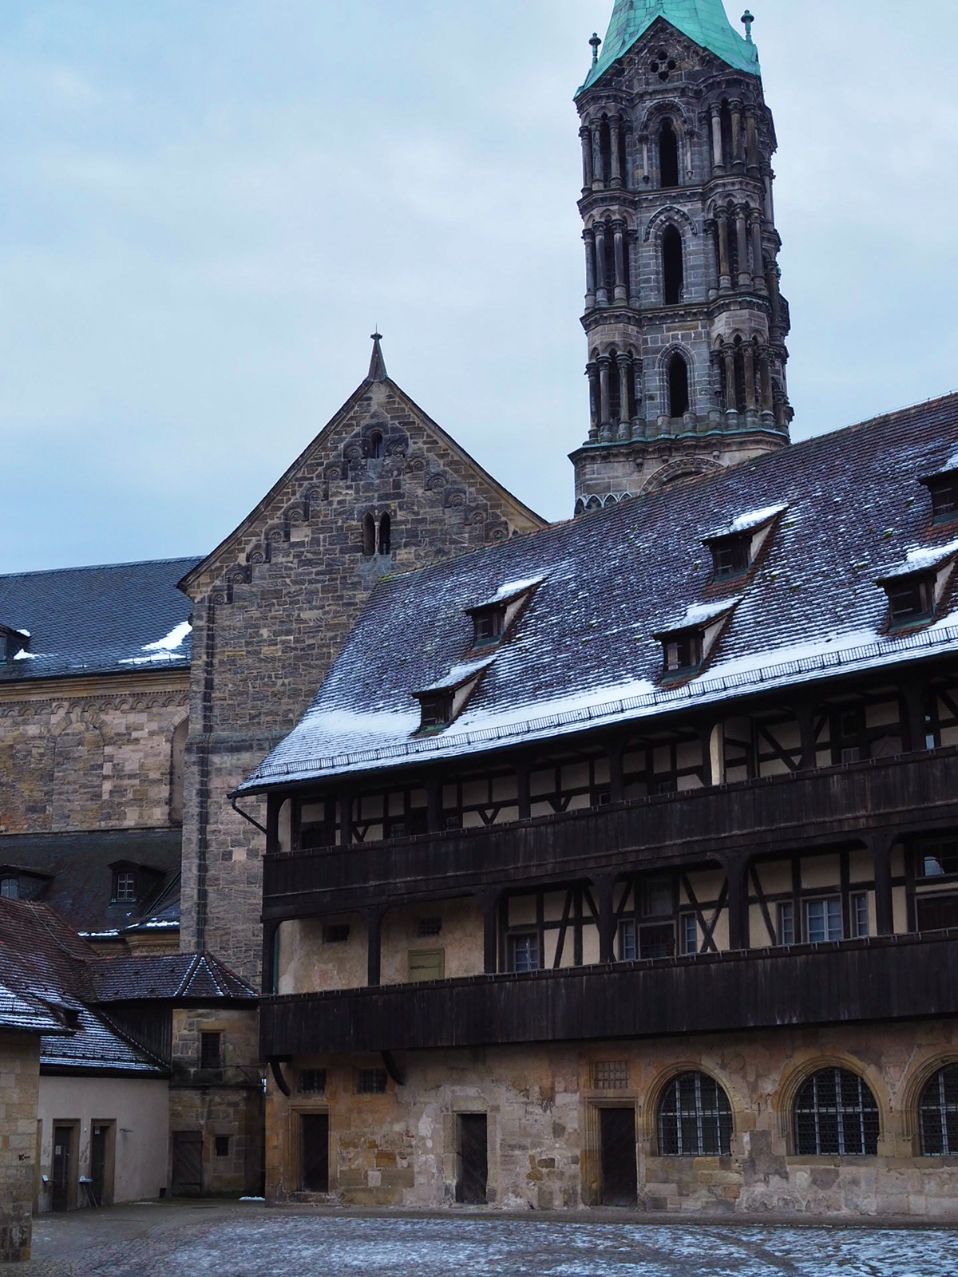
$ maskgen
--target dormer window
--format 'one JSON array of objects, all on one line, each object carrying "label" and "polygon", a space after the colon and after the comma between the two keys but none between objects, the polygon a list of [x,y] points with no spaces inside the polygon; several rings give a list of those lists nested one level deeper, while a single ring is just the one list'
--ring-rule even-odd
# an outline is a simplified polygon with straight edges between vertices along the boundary
[{"label": "dormer window", "polygon": [[921,481],[927,488],[931,498],[933,523],[947,523],[958,520],[958,470],[929,477]]},{"label": "dormer window", "polygon": [[472,617],[474,627],[473,644],[475,648],[493,645],[499,642],[504,632],[506,609],[504,605],[473,609]]},{"label": "dormer window", "polygon": [[908,626],[930,620],[934,612],[935,602],[935,579],[933,574],[922,574],[895,578],[885,583],[885,588],[889,599],[891,623],[892,627]]},{"label": "dormer window", "polygon": [[420,730],[424,731],[448,726],[452,719],[453,695],[451,691],[443,692],[422,694],[419,698],[421,707],[421,719]]},{"label": "dormer window", "polygon": [[20,894],[19,887],[19,878],[11,876],[0,878],[0,897],[8,899],[18,899]]},{"label": "dormer window", "polygon": [[29,653],[30,637],[29,633],[6,626],[0,625],[0,651],[6,661],[14,661],[23,658],[23,654]]},{"label": "dormer window", "polygon": [[664,672],[668,675],[691,673],[699,668],[703,659],[703,641],[701,631],[687,631],[662,638],[664,659]]},{"label": "dormer window", "polygon": [[713,579],[717,581],[731,579],[746,573],[751,565],[751,535],[739,535],[713,540],[710,544],[713,560]]},{"label": "dormer window", "polygon": [[117,903],[129,903],[137,901],[136,876],[132,870],[115,870],[113,876],[113,883],[112,900]]}]

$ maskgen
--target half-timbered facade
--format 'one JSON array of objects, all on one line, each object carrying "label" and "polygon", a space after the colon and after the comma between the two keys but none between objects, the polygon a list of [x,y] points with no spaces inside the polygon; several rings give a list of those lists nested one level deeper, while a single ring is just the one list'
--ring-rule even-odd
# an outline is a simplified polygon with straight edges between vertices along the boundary
[{"label": "half-timbered facade", "polygon": [[[951,1148],[958,1149],[958,1006],[952,976],[958,937],[958,520],[933,497],[958,466],[958,397],[953,396],[812,441],[725,473],[380,584],[308,714],[237,795],[268,794],[262,1052],[272,1067],[268,1125],[268,1191],[275,1199],[315,1192],[347,1201],[426,1206],[463,1200],[542,1208],[631,1201],[650,1209],[946,1215],[955,1208]],[[522,601],[510,620],[486,624],[503,599]]]}]

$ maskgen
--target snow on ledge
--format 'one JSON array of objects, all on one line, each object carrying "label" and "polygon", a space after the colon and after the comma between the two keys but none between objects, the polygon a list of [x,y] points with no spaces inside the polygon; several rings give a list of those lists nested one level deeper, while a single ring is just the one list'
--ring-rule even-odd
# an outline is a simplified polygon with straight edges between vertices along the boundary
[{"label": "snow on ledge", "polygon": [[923,571],[930,571],[940,566],[949,558],[958,553],[958,539],[944,545],[914,547],[907,552],[905,561],[882,573],[880,579],[886,580],[909,575]]}]

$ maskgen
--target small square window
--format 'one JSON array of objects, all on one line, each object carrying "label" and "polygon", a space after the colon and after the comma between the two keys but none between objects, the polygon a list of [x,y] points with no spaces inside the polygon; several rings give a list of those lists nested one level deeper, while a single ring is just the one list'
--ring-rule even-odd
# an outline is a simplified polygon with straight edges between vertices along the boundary
[{"label": "small square window", "polygon": [[932,515],[934,522],[939,523],[950,522],[958,517],[958,473],[949,473],[935,478],[927,483],[932,501]]},{"label": "small square window", "polygon": [[738,576],[746,572],[750,566],[750,537],[735,537],[712,543],[713,567],[713,577],[717,580],[726,579]]},{"label": "small square window", "polygon": [[348,924],[328,924],[323,926],[323,943],[328,945],[337,944],[343,944],[348,942],[350,933],[350,928]]},{"label": "small square window", "polygon": [[357,1074],[357,1094],[384,1094],[387,1089],[387,1074],[385,1069],[370,1068],[372,1069],[358,1069]]},{"label": "small square window", "polygon": [[804,901],[805,940],[809,943],[819,943],[842,940],[844,936],[841,903],[841,898],[837,895],[817,899]]},{"label": "small square window", "polygon": [[509,939],[510,969],[516,973],[535,971],[540,968],[540,958],[538,937],[536,933],[513,934]]},{"label": "small square window", "polygon": [[504,631],[505,609],[500,607],[477,610],[473,614],[474,631],[473,640],[473,647],[491,646],[499,642]]},{"label": "small square window", "polygon": [[113,886],[113,901],[122,903],[135,902],[137,898],[135,873],[131,871],[115,871]]},{"label": "small square window", "polygon": [[214,1138],[214,1144],[215,1156],[220,1158],[229,1156],[230,1146],[230,1137],[227,1135],[216,1135]]},{"label": "small square window", "polygon": [[320,1095],[325,1094],[327,1082],[327,1074],[325,1069],[305,1069],[300,1071],[299,1076],[298,1089],[300,1094]]},{"label": "small square window", "polygon": [[442,918],[439,916],[426,916],[417,919],[417,931],[416,933],[418,937],[431,937],[440,935],[442,931]]},{"label": "small square window", "polygon": [[453,699],[451,693],[444,692],[432,694],[425,694],[420,697],[421,711],[421,717],[420,730],[448,726],[451,721]]},{"label": "small square window", "polygon": [[200,1067],[205,1070],[219,1070],[222,1066],[222,1032],[203,1031],[200,1035]]},{"label": "small square window", "polygon": [[640,927],[640,955],[642,959],[654,959],[672,957],[675,952],[675,930],[672,923],[663,924],[647,925]]},{"label": "small square window", "polygon": [[702,636],[698,633],[688,632],[663,640],[664,664],[665,672],[670,674],[695,670],[701,664],[703,651]]},{"label": "small square window", "polygon": [[890,607],[892,625],[903,625],[923,620],[929,617],[934,609],[934,591],[932,578],[927,577],[919,578],[903,578],[886,586]]},{"label": "small square window", "polygon": [[629,1065],[627,1060],[594,1062],[592,1066],[592,1088],[599,1090],[618,1090],[627,1089],[629,1085]]},{"label": "small square window", "polygon": [[592,802],[592,807],[601,807],[611,805],[612,801],[612,794],[610,789],[601,789],[593,791]]}]

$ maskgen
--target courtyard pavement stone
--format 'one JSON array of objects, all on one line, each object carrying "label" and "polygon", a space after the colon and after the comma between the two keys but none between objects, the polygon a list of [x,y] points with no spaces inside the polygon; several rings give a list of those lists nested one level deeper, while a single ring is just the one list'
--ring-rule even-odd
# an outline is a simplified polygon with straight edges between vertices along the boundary
[{"label": "courtyard pavement stone", "polygon": [[958,1230],[939,1228],[886,1228],[786,1225],[643,1223],[634,1216],[569,1218],[456,1213],[429,1215],[266,1208],[257,1203],[144,1204],[37,1220],[33,1261],[6,1270],[27,1277],[306,1277],[547,1277],[875,1277],[958,1277]]}]

